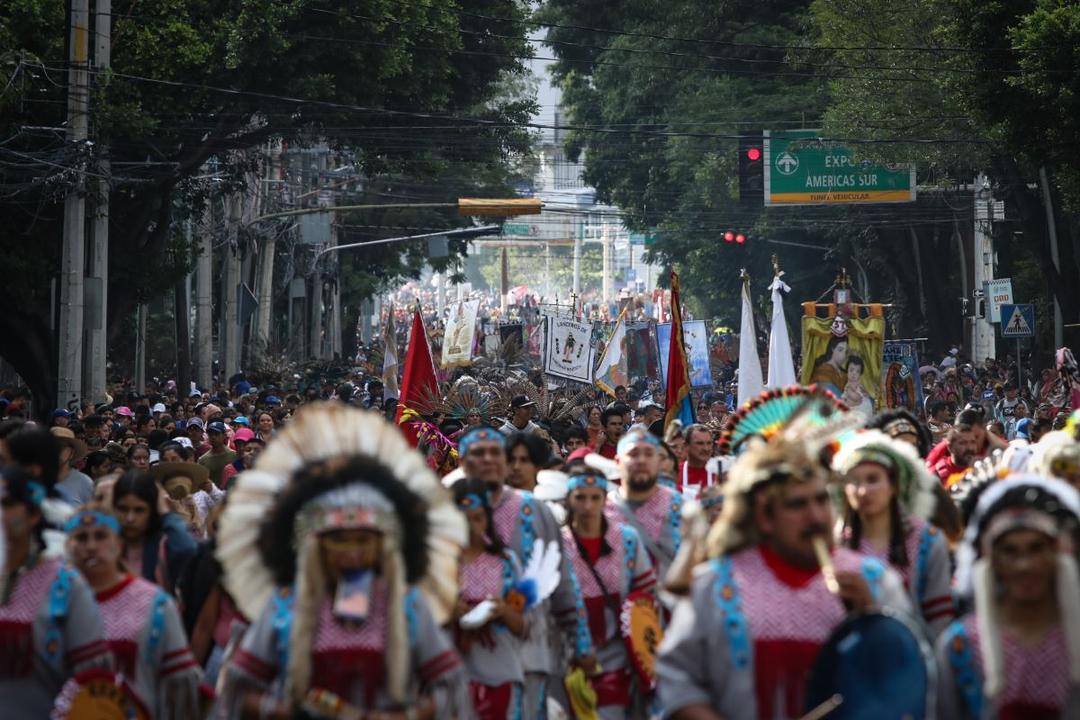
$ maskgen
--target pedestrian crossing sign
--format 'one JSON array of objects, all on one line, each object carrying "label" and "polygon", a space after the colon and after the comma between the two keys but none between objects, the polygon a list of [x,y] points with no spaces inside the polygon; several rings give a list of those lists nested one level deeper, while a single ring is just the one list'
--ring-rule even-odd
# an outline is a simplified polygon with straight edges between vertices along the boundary
[{"label": "pedestrian crossing sign", "polygon": [[1030,304],[1001,304],[1001,335],[1005,338],[1018,338],[1034,336],[1034,306]]}]

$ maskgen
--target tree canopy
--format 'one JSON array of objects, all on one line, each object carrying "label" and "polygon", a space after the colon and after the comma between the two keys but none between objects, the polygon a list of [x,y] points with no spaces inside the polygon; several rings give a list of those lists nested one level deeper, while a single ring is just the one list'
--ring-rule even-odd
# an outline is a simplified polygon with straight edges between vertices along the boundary
[{"label": "tree canopy", "polygon": [[[10,269],[0,297],[8,311],[0,320],[4,356],[46,398],[55,361],[50,326],[50,281],[58,272],[64,195],[79,172],[95,173],[98,145],[107,140],[111,157],[109,327],[114,334],[136,304],[161,295],[192,267],[193,254],[173,222],[179,213],[196,211],[209,194],[241,186],[252,157],[242,152],[277,137],[295,145],[318,141],[347,149],[359,174],[379,179],[381,197],[452,200],[455,192],[506,187],[514,178],[513,160],[529,148],[530,138],[522,127],[534,108],[530,96],[506,88],[527,72],[523,61],[529,56],[525,10],[513,0],[330,2],[326,0],[169,0],[153,3],[112,0],[112,68],[92,73],[91,144],[77,148],[64,141],[67,15],[62,0],[12,0],[0,6],[0,211],[7,220],[0,228],[0,246]],[[388,281],[398,274],[417,272],[416,252],[384,250],[350,264],[351,272]],[[214,179],[199,176],[208,160],[216,162]]]}]

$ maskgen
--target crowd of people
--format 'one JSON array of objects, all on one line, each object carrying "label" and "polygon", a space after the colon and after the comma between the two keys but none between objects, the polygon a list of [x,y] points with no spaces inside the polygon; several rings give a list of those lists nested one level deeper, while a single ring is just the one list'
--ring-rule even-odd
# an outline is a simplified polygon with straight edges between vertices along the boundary
[{"label": "crowd of people", "polygon": [[363,718],[370,720],[659,717],[690,720],[798,718],[847,706],[837,717],[1080,718],[1080,416],[1073,414],[1070,355],[1039,382],[1020,388],[992,366],[973,371],[951,353],[940,366],[923,368],[927,415],[892,409],[867,418],[825,391],[795,387],[771,391],[736,409],[720,391],[697,397],[695,423],[684,426],[654,397],[620,386],[614,396],[554,391],[517,376],[497,394],[458,385],[420,411],[385,402],[378,380],[353,376],[326,388],[254,387],[242,378],[211,393],[180,393],[173,382],[102,405],[54,410],[46,422],[32,422],[17,393],[0,401],[3,535],[0,582],[0,693],[9,718],[80,717],[106,699],[132,718]]}]

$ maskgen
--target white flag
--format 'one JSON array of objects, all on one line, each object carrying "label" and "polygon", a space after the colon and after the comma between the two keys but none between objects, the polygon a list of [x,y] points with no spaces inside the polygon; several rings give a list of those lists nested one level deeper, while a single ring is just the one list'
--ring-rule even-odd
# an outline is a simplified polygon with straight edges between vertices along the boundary
[{"label": "white flag", "polygon": [[384,400],[400,398],[400,392],[398,382],[397,336],[395,324],[393,304],[390,303],[387,323],[383,335],[383,346],[384,354],[382,375],[384,390],[383,394]]},{"label": "white flag", "polygon": [[738,395],[737,402],[739,406],[760,394],[764,386],[762,378],[760,360],[757,350],[757,341],[749,289],[749,279],[742,282],[742,304],[740,334],[739,369],[738,376]]},{"label": "white flag", "polygon": [[781,388],[797,384],[789,336],[783,305],[783,294],[791,291],[781,278],[783,271],[775,276],[770,287],[773,309],[769,346],[767,387],[772,388]]},{"label": "white flag", "polygon": [[594,384],[599,387],[610,396],[615,397],[615,387],[629,385],[627,356],[626,352],[625,317],[627,308],[624,308],[618,317],[615,327],[598,364],[594,376]]}]

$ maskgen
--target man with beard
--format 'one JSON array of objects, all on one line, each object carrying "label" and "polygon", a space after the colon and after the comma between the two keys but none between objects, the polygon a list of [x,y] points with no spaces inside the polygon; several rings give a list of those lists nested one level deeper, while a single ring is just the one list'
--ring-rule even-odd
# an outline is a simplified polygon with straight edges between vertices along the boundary
[{"label": "man with beard", "polygon": [[621,438],[618,444],[616,461],[618,465],[621,484],[609,493],[610,512],[617,513],[617,519],[635,528],[641,537],[659,578],[664,578],[678,551],[681,539],[681,496],[673,490],[657,484],[660,464],[660,442],[650,433],[633,430]]},{"label": "man with beard", "polygon": [[[467,432],[459,441],[458,448],[466,478],[481,480],[487,487],[494,528],[505,547],[514,552],[522,565],[526,565],[537,544],[555,541],[562,552],[562,532],[549,508],[530,493],[507,485],[508,472],[505,436],[493,428],[477,428]],[[529,632],[522,645],[521,657],[525,673],[525,686],[521,704],[523,720],[546,718],[546,690],[550,678],[561,684],[564,673],[561,634],[553,631],[556,619],[565,633],[572,635],[574,661],[589,670],[596,666],[580,585],[563,552],[559,585],[549,600],[527,613]]]},{"label": "man with beard", "polygon": [[966,470],[970,468],[975,459],[976,445],[975,433],[971,425],[958,424],[951,428],[947,435],[949,454],[931,467],[931,471],[935,474],[944,485],[948,486],[961,477]]},{"label": "man with beard", "polygon": [[[863,611],[882,605],[907,611],[910,607],[900,579],[879,561],[845,548],[831,548],[833,519],[827,483],[828,471],[821,465],[817,450],[780,435],[769,442],[755,443],[739,457],[729,476],[722,515],[710,531],[707,542],[709,561],[696,568],[688,596],[679,601],[662,643],[656,669],[660,704],[667,718],[679,720],[760,720],[801,717],[805,711],[805,691],[817,653],[850,610]],[[824,543],[831,558],[829,580],[818,563],[814,542]]]}]

